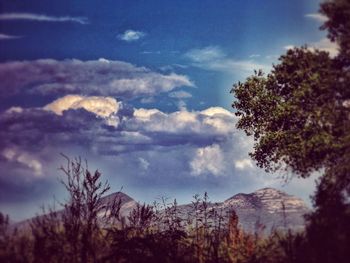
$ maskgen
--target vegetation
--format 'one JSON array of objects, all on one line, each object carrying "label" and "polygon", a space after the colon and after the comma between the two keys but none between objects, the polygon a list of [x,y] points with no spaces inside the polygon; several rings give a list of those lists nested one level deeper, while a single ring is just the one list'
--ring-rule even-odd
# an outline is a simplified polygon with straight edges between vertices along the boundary
[{"label": "vegetation", "polygon": [[101,183],[101,175],[98,171],[91,173],[80,159],[71,160],[67,159],[67,166],[60,168],[67,177],[62,182],[69,194],[67,202],[63,205],[63,210],[50,209],[42,215],[33,218],[28,226],[24,224],[18,229],[14,229],[9,226],[9,219],[0,213],[0,262],[70,262],[74,263],[87,262],[286,262],[285,260],[293,250],[289,251],[300,235],[274,233],[270,236],[266,237],[259,233],[253,234],[246,233],[238,226],[238,218],[233,210],[226,215],[221,209],[213,209],[207,194],[202,197],[195,195],[188,214],[181,214],[176,201],[169,203],[166,198],[162,198],[160,202],[155,202],[153,206],[137,204],[128,216],[122,216],[121,211],[122,202],[118,195],[107,203],[102,197],[109,189],[108,183]]},{"label": "vegetation", "polygon": [[280,63],[274,66],[272,72],[266,76],[261,71],[257,72],[243,83],[237,83],[232,90],[237,99],[232,105],[236,110],[236,115],[240,117],[237,127],[245,131],[247,135],[253,135],[255,140],[254,151],[250,154],[259,166],[269,171],[275,171],[281,168],[288,169],[304,178],[316,171],[321,174],[314,200],[315,211],[308,216],[308,224],[302,249],[307,262],[348,262],[350,255],[348,248],[350,241],[350,137],[350,26],[350,2],[346,0],[333,0],[321,4],[321,13],[329,18],[321,28],[328,30],[328,38],[339,45],[339,54],[332,59],[327,52],[311,50],[307,47],[295,48],[280,57]]},{"label": "vegetation", "polygon": [[[0,214],[0,262],[71,262],[75,263],[86,262],[231,262],[235,263],[320,262],[314,257],[313,250],[319,247],[314,247],[308,238],[310,236],[315,238],[328,233],[335,233],[324,228],[330,226],[322,221],[313,224],[313,228],[307,230],[316,232],[312,235],[308,233],[274,232],[267,235],[263,235],[263,226],[259,226],[254,233],[245,233],[238,224],[238,218],[234,210],[226,213],[214,204],[210,203],[208,195],[195,195],[186,215],[181,213],[176,201],[169,203],[165,197],[151,206],[137,204],[133,210],[127,216],[123,216],[121,212],[122,201],[117,195],[111,200],[103,199],[103,194],[108,192],[109,184],[101,182],[101,174],[97,171],[92,173],[87,169],[87,165],[83,166],[80,159],[68,160],[67,167],[61,169],[67,177],[62,182],[69,193],[69,197],[62,210],[50,209],[42,215],[33,218],[27,226],[23,224],[17,230],[9,225],[9,218]],[[342,241],[347,238],[345,233],[339,237],[333,236],[338,241]],[[333,223],[339,223],[341,219],[335,218]],[[344,262],[340,256],[338,262]]]}]

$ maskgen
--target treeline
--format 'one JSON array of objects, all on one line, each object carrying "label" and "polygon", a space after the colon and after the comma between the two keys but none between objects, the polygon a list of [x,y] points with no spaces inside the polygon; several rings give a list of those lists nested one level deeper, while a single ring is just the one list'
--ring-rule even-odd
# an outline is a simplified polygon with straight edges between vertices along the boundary
[{"label": "treeline", "polygon": [[[338,226],[334,226],[341,237],[331,236],[335,240],[320,240],[318,235],[333,232],[322,228],[322,222],[315,222],[315,217],[311,217],[305,233],[274,232],[269,235],[263,235],[263,226],[257,226],[256,234],[246,233],[239,227],[238,218],[234,211],[227,214],[217,209],[211,209],[207,194],[202,197],[195,196],[187,216],[180,215],[176,201],[169,205],[165,199],[151,206],[147,205],[137,205],[126,218],[121,215],[121,199],[117,197],[106,204],[101,197],[110,189],[109,184],[101,182],[101,174],[97,171],[93,174],[77,159],[72,161],[68,159],[67,167],[61,169],[67,177],[62,181],[69,194],[69,199],[60,212],[50,209],[42,215],[31,220],[29,228],[11,229],[8,218],[0,213],[0,262],[123,262],[232,262],[236,263],[271,262],[345,262],[349,255],[346,245],[349,240],[349,229],[338,229]],[[332,241],[336,243],[330,247],[323,247]],[[348,206],[344,211],[349,214]],[[339,238],[347,239],[339,242]]]}]

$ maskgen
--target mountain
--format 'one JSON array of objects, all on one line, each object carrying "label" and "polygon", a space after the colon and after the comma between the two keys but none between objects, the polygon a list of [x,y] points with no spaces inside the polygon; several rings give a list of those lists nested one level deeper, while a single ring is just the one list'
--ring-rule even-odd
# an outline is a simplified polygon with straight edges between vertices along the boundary
[{"label": "mountain", "polygon": [[[290,229],[294,231],[298,231],[303,229],[305,225],[304,215],[310,211],[310,210],[302,199],[273,188],[264,188],[249,194],[243,193],[236,194],[223,202],[213,203],[208,203],[208,211],[216,211],[217,213],[225,216],[224,222],[228,222],[229,217],[233,209],[239,218],[239,224],[246,232],[253,233],[259,231],[263,233],[269,233],[274,230],[286,230]],[[183,220],[194,219],[193,204],[178,205],[178,214]]]},{"label": "mountain", "polygon": [[[120,199],[121,204],[120,211],[120,215],[123,217],[127,217],[132,210],[137,206],[137,202],[129,196],[126,194],[122,192],[117,192],[110,194],[101,198],[101,203],[102,211],[97,215],[102,218],[102,217],[105,213],[106,212],[102,209],[107,209],[107,214],[110,207],[109,207],[113,202],[113,200],[119,201]],[[30,224],[33,219],[42,217],[44,215],[39,215],[32,218],[27,219],[22,221],[11,224],[10,225],[12,229],[26,229],[30,227]],[[65,210],[61,209],[56,211],[58,218],[62,216]]]},{"label": "mountain", "polygon": [[[223,202],[208,204],[209,210],[217,210],[218,214],[227,215],[226,223],[233,209],[239,218],[239,225],[247,232],[253,233],[258,231],[268,233],[274,230],[285,230],[289,229],[296,231],[303,229],[305,225],[304,215],[310,211],[309,209],[302,199],[273,188],[264,188],[249,194],[241,193],[235,195]],[[193,208],[191,204],[187,204],[179,206],[179,212],[184,219],[188,217],[188,215]]]},{"label": "mountain", "polygon": [[[303,216],[310,211],[304,202],[299,198],[273,188],[264,188],[249,194],[241,193],[235,195],[223,202],[208,204],[209,210],[216,210],[224,215],[229,215],[233,209],[239,218],[239,224],[245,231],[253,233],[257,231],[268,233],[272,230],[281,230],[286,229],[299,230],[303,229],[305,224]],[[134,199],[122,192],[117,192],[106,196],[101,199],[102,206],[106,209],[110,209],[109,205],[116,199],[121,201],[121,207],[120,212],[121,216],[126,218],[129,214],[138,204]],[[192,204],[178,205],[178,209],[180,216],[184,219],[188,219],[189,215],[193,210]],[[31,218],[30,219],[14,224],[13,227],[23,228],[29,225]],[[61,210],[57,212],[60,214],[65,210]],[[106,212],[101,212],[101,216]]]},{"label": "mountain", "polygon": [[273,188],[264,188],[249,194],[240,193],[235,195],[221,203],[219,207],[227,210],[234,209],[239,218],[239,222],[245,231],[254,232],[258,230],[258,228],[265,227],[264,232],[270,232],[271,230],[286,229],[299,230],[304,228],[305,222],[303,216],[310,211],[304,201],[299,198]]},{"label": "mountain", "polygon": [[101,198],[101,202],[103,206],[105,206],[108,210],[108,205],[109,205],[115,200],[119,201],[120,199],[121,205],[120,212],[121,216],[126,217],[127,217],[132,210],[137,206],[137,202],[129,196],[127,194],[120,192],[116,192]]}]

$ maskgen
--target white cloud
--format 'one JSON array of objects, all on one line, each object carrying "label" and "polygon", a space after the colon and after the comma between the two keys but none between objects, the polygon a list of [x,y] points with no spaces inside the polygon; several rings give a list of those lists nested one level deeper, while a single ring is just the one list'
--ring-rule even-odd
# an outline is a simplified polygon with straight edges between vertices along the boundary
[{"label": "white cloud", "polygon": [[0,20],[26,20],[33,21],[54,22],[73,22],[83,24],[87,24],[89,20],[85,17],[81,17],[61,16],[60,17],[54,16],[50,16],[43,14],[23,13],[2,13],[4,14],[0,14]]},{"label": "white cloud", "polygon": [[188,92],[184,91],[175,91],[168,94],[168,96],[172,98],[182,99],[191,98],[192,96],[193,95]]},{"label": "white cloud", "polygon": [[3,150],[2,155],[2,156],[6,158],[7,161],[16,162],[21,164],[33,170],[34,174],[37,176],[42,176],[42,166],[41,162],[37,160],[29,153],[24,152],[11,148],[7,148]]},{"label": "white cloud", "polygon": [[293,45],[287,45],[283,47],[285,50],[293,49],[296,47]]},{"label": "white cloud", "polygon": [[181,111],[187,110],[187,103],[183,100],[182,99],[178,101],[177,104],[178,109]]},{"label": "white cloud", "polygon": [[210,126],[215,128],[216,130],[217,131],[223,134],[228,133],[226,134],[230,134],[235,128],[233,126],[229,125],[228,120],[229,118],[234,124],[236,121],[236,117],[230,112],[220,107],[212,107],[205,110],[201,111],[201,114],[206,115],[207,117],[203,119],[203,123]]},{"label": "white cloud", "polygon": [[187,52],[185,55],[193,61],[196,62],[210,62],[214,60],[217,60],[222,59],[226,57],[226,55],[219,47],[213,46],[209,46],[201,49],[193,49]]},{"label": "white cloud", "polygon": [[52,102],[44,107],[45,110],[49,110],[59,115],[62,115],[64,110],[84,108],[87,111],[91,112],[100,117],[106,119],[108,124],[112,126],[117,126],[118,120],[116,116],[115,116],[118,111],[119,107],[119,103],[114,98],[108,97],[100,97],[94,96],[88,97],[77,95],[67,95]]},{"label": "white cloud", "polygon": [[[317,49],[323,51],[328,52],[331,57],[334,57],[338,55],[339,51],[339,47],[337,43],[333,42],[331,42],[328,38],[324,38],[316,42],[313,42],[308,45],[308,49],[311,51],[315,51]],[[283,48],[287,50],[295,48],[295,46],[293,45],[288,45]]]},{"label": "white cloud", "polygon": [[269,71],[271,67],[263,64],[258,63],[253,60],[238,60],[228,57],[223,50],[218,47],[214,46],[210,46],[200,49],[193,49],[187,52],[184,56],[192,61],[192,66],[198,67],[203,69],[208,70],[218,71],[231,73],[235,72],[248,73],[261,69],[265,71]]},{"label": "white cloud", "polygon": [[141,157],[138,158],[141,168],[144,170],[148,170],[148,169],[150,165],[150,163],[145,159]]},{"label": "white cloud", "polygon": [[16,153],[13,149],[7,148],[9,149],[5,149],[2,153],[3,157],[4,157],[8,160],[13,160],[16,154]]},{"label": "white cloud", "polygon": [[216,144],[202,148],[196,149],[195,155],[193,159],[190,163],[191,170],[191,174],[197,176],[204,174],[209,173],[215,176],[219,176],[222,175],[224,167],[225,167],[224,162],[224,156],[219,145]]},{"label": "white cloud", "polygon": [[88,61],[83,61],[75,59],[69,59],[60,61],[52,59],[41,59],[32,61],[13,61],[0,63],[0,78],[4,87],[6,87],[6,91],[3,89],[0,95],[8,97],[9,96],[21,92],[45,94],[74,94],[108,96],[128,98],[143,97],[148,97],[156,95],[163,92],[169,92],[178,87],[194,87],[193,82],[186,76],[173,73],[167,74],[163,74],[155,72],[143,67],[138,67],[126,62],[114,61],[103,59]]},{"label": "white cloud", "polygon": [[311,14],[306,14],[305,17],[313,19],[319,22],[323,22],[321,23],[328,21],[328,17],[322,14],[318,13],[309,13]]},{"label": "white cloud", "polygon": [[157,109],[144,109],[142,108],[134,110],[133,118],[127,121],[126,125],[132,127],[137,130],[143,130],[149,132],[158,132],[178,134],[181,136],[181,134],[186,134],[189,136],[197,136],[194,134],[209,136],[217,135],[220,136],[231,136],[231,133],[236,130],[235,125],[237,118],[234,114],[220,107],[212,107],[202,111],[188,111],[185,109],[170,113],[166,113],[162,112]]},{"label": "white cloud", "polygon": [[244,159],[236,160],[234,164],[237,169],[244,170],[248,168],[253,168],[253,165],[251,159],[246,158]]},{"label": "white cloud", "polygon": [[146,34],[144,32],[131,30],[127,30],[122,34],[118,35],[118,38],[125,41],[129,42],[136,41],[144,37],[145,37]]},{"label": "white cloud", "polygon": [[[140,110],[135,110],[134,115],[135,119],[131,121],[135,121],[138,127],[143,129],[147,131],[155,132],[159,132],[176,133],[188,131],[194,132],[199,129],[200,123],[196,118],[196,114],[186,111],[179,111],[168,114],[159,111],[154,109],[148,110],[143,109],[142,114],[143,118],[139,118],[140,114]],[[141,125],[144,127],[140,127]],[[138,122],[141,121],[141,123]]]},{"label": "white cloud", "polygon": [[[173,150],[184,155],[175,162],[183,166],[176,168],[181,170],[181,174],[189,175],[228,176],[235,170],[235,161],[239,161],[244,159],[252,145],[249,138],[234,128],[238,118],[228,110],[218,107],[214,107],[199,111],[189,111],[185,109],[176,112],[166,113],[156,109],[132,109],[126,111],[127,107],[124,103],[120,105],[114,98],[96,97],[88,97],[77,95],[68,95],[56,100],[42,108],[11,108],[0,116],[0,124],[16,117],[17,122],[5,126],[0,136],[7,138],[6,142],[19,142],[18,146],[26,153],[34,152],[39,156],[47,156],[44,150],[51,147],[55,147],[55,152],[76,147],[83,147],[84,151],[90,152],[96,156],[125,156],[124,160],[129,156],[138,155],[135,159],[142,157],[145,161],[140,160],[136,165],[148,174],[148,169],[163,169],[164,165],[155,160],[151,155],[147,156],[150,152],[157,152],[157,157],[162,153],[167,153]],[[30,163],[31,167],[39,172],[39,165],[33,160],[28,160],[27,155],[17,158],[18,153],[12,153],[8,151],[6,155],[7,160]],[[112,117],[118,118],[118,129],[112,129],[103,124]],[[73,111],[81,108],[93,113],[100,118],[91,119],[88,115]],[[11,144],[5,143],[5,148],[12,148]],[[71,110],[70,114],[64,114],[64,110]],[[52,116],[48,111],[55,112],[56,116]],[[33,145],[43,145],[39,149]],[[152,166],[146,164],[152,162]],[[184,147],[188,150],[183,152]],[[66,125],[67,120],[70,125]]]},{"label": "white cloud", "polygon": [[209,116],[214,116],[218,114],[221,115],[219,114],[230,116],[235,116],[231,112],[223,108],[219,107],[211,107],[201,111],[202,114]]},{"label": "white cloud", "polygon": [[100,97],[94,96],[88,97],[77,95],[67,95],[52,102],[44,107],[44,109],[52,111],[59,115],[62,115],[63,111],[70,109],[76,109],[83,108],[88,111],[93,113],[101,117],[108,117],[113,114],[116,114],[119,108],[119,104],[114,98],[108,97]]},{"label": "white cloud", "polygon": [[324,38],[317,42],[312,43],[310,44],[311,46],[310,48],[311,50],[318,49],[322,51],[325,51],[329,53],[331,57],[334,57],[338,55],[339,51],[339,47],[337,43],[333,42],[331,42],[328,38]]},{"label": "white cloud", "polygon": [[157,109],[150,109],[138,108],[140,109],[135,109],[133,115],[136,119],[143,121],[150,121],[152,116],[156,114],[159,114],[164,115],[164,113],[163,113]]},{"label": "white cloud", "polygon": [[134,90],[132,89],[137,89],[137,92],[145,94],[149,93],[150,89],[155,91],[151,93],[156,93],[155,88],[160,87],[164,93],[170,91],[176,87],[181,86],[193,86],[193,84],[189,81],[187,77],[179,75],[173,73],[169,75],[159,75],[160,78],[155,78],[152,76],[147,76],[143,78],[136,78],[130,79],[126,78],[120,79],[116,79],[110,82],[110,86],[113,88],[118,89],[119,92],[125,93]]},{"label": "white cloud", "polygon": [[[121,117],[121,122],[119,126],[123,131],[117,133],[95,132],[93,144],[93,152],[100,155],[122,155],[126,158],[136,155],[137,165],[144,172],[151,173],[150,166],[146,163],[154,162],[153,169],[167,170],[167,165],[154,158],[162,153],[171,156],[170,151],[181,152],[182,147],[186,147],[186,153],[181,157],[182,163],[178,159],[176,163],[181,163],[182,167],[177,168],[183,174],[198,176],[228,176],[234,172],[236,161],[238,165],[243,168],[247,168],[249,164],[243,161],[252,145],[251,140],[245,136],[244,132],[240,132],[235,129],[237,117],[229,111],[220,107],[213,107],[200,111],[190,111],[183,109],[179,111],[168,113],[163,112],[158,109],[143,109],[145,108],[134,109],[132,116],[126,117]],[[155,155],[149,155],[152,151]]]},{"label": "white cloud", "polygon": [[23,37],[24,36],[20,36],[12,35],[4,34],[0,33],[0,40],[5,40],[18,39]]},{"label": "white cloud", "polygon": [[9,114],[14,113],[21,113],[23,112],[23,108],[14,106],[15,107],[12,107],[6,110],[6,113],[11,113]]}]

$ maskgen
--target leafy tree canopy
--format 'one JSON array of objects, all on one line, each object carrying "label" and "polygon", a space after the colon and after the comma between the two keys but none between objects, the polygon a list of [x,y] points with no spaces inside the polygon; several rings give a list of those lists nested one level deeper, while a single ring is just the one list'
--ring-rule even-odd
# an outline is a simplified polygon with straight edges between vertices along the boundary
[{"label": "leafy tree canopy", "polygon": [[307,216],[307,224],[305,234],[305,242],[301,247],[305,248],[306,262],[348,262],[350,257],[349,251],[350,233],[350,72],[350,0],[331,0],[321,4],[320,12],[329,18],[320,29],[328,30],[328,38],[339,45],[339,54],[335,57],[331,57],[327,52],[311,49],[306,46],[289,50],[279,58],[279,62],[267,76],[260,71],[251,76],[244,82],[235,84],[231,92],[237,97],[232,106],[236,109],[236,115],[240,117],[236,127],[245,131],[247,135],[253,135],[255,142],[253,152],[250,154],[260,167],[270,171],[274,171],[282,167],[286,168],[303,177],[308,177],[312,172],[321,170],[323,174],[318,181],[317,190],[313,198],[315,210]]},{"label": "leafy tree canopy", "polygon": [[334,0],[332,1],[327,1],[321,5],[320,12],[325,15],[329,18],[320,29],[328,29],[328,36],[331,41],[337,42],[340,47],[341,52],[338,57],[341,61],[344,67],[350,65],[350,11],[350,0]]},{"label": "leafy tree canopy", "polygon": [[289,50],[279,58],[279,64],[275,65],[269,74],[265,75],[260,71],[251,76],[244,82],[235,84],[231,92],[237,97],[232,106],[236,109],[236,115],[240,117],[237,127],[245,131],[247,135],[253,135],[255,140],[254,150],[250,154],[260,167],[270,171],[274,171],[282,167],[289,169],[303,177],[307,177],[314,171],[324,169],[328,185],[337,185],[338,191],[345,188],[350,195],[350,184],[349,180],[350,168],[349,160],[350,152],[350,21],[350,0],[334,0],[321,4],[321,12],[329,18],[321,28],[328,30],[328,37],[339,45],[339,54],[333,58],[327,52],[311,49],[306,46]]}]

